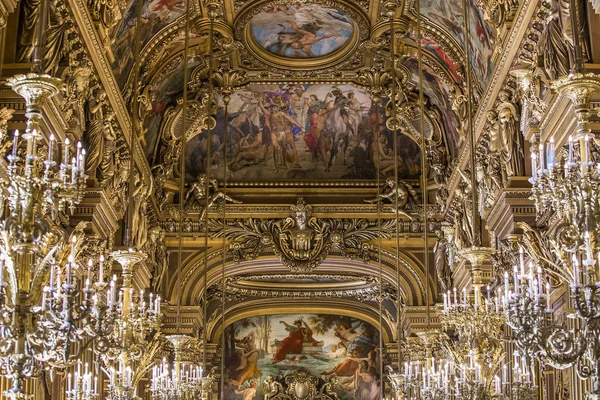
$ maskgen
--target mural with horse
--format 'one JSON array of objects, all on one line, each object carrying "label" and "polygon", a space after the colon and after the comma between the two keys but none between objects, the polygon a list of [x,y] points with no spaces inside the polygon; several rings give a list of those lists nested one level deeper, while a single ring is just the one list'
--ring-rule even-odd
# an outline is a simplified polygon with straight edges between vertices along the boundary
[{"label": "mural with horse", "polygon": [[[193,180],[198,174],[208,172],[211,177],[220,178],[226,170],[228,180],[232,181],[349,180],[372,180],[377,178],[378,167],[382,177],[393,175],[394,158],[393,133],[386,128],[386,119],[384,107],[373,104],[367,92],[349,85],[250,85],[235,92],[228,107],[226,125],[224,105],[220,102],[216,118],[216,126],[210,134],[210,144],[208,132],[201,132],[188,142],[186,150],[186,179]],[[418,177],[420,173],[421,155],[418,145],[410,138],[398,131],[397,135],[399,176],[405,179]],[[210,145],[210,164],[206,160]]]}]

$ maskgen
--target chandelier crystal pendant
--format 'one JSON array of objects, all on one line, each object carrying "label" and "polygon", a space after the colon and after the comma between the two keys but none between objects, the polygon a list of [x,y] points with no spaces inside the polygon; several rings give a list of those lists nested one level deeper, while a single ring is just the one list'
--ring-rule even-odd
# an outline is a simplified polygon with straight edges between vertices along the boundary
[{"label": "chandelier crystal pendant", "polygon": [[171,335],[166,338],[174,346],[174,362],[172,368],[165,358],[161,364],[154,366],[152,370],[151,385],[150,389],[152,398],[158,400],[190,400],[203,398],[203,368],[192,363],[183,361],[182,355],[183,347],[190,341],[190,337],[186,335]]},{"label": "chandelier crystal pendant", "polygon": [[[555,211],[557,220],[553,222],[554,229],[550,230],[548,244],[558,260],[545,260],[545,268],[564,283],[569,284],[575,317],[580,321],[581,328],[577,330],[556,324],[552,319],[549,288],[545,290],[543,268],[539,267],[537,277],[532,263],[528,272],[523,270],[523,260],[521,256],[521,271],[515,271],[513,292],[508,295],[507,317],[511,326],[516,331],[520,348],[527,354],[540,357],[549,365],[563,369],[573,366],[581,379],[591,378],[591,388],[587,394],[590,399],[600,399],[600,327],[597,321],[600,316],[600,252],[600,163],[592,157],[597,147],[597,140],[589,127],[590,99],[593,93],[600,90],[600,76],[589,73],[575,73],[554,82],[553,88],[570,99],[574,106],[577,125],[576,134],[570,137],[562,155],[563,163],[556,157],[553,139],[548,144],[540,143],[538,154],[532,153],[532,191],[538,215],[544,215],[549,208]],[[537,254],[529,254],[534,260]],[[545,243],[536,243],[543,248]],[[536,253],[531,248],[528,253]]]}]

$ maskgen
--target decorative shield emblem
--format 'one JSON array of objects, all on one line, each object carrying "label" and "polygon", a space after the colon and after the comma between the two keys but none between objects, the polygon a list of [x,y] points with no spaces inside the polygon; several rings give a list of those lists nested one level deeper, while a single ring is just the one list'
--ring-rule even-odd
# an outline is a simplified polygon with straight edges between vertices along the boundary
[{"label": "decorative shield emblem", "polygon": [[302,400],[307,398],[310,392],[310,390],[308,382],[304,381],[305,382],[297,382],[294,386],[294,391],[297,399]]}]

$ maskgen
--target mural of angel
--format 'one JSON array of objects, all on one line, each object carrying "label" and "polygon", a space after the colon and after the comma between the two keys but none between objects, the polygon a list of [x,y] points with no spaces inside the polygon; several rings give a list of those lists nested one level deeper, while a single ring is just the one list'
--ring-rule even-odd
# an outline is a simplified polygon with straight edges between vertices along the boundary
[{"label": "mural of angel", "polygon": [[267,9],[252,18],[251,23],[251,31],[252,37],[262,48],[275,55],[292,58],[312,58],[327,55],[342,47],[352,35],[354,27],[350,17],[341,10],[317,4],[309,4],[295,5],[289,2],[287,5],[275,8]]}]

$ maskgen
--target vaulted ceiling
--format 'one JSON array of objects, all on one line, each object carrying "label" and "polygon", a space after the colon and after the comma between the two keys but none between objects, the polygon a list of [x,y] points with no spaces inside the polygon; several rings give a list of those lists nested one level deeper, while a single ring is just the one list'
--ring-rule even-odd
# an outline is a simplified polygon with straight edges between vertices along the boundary
[{"label": "vaulted ceiling", "polygon": [[[377,166],[360,167],[360,134],[369,131],[369,120],[383,122],[387,117],[383,106],[373,104],[369,95],[369,82],[361,79],[362,70],[391,69],[389,4],[373,0],[280,1],[225,1],[214,23],[212,68],[235,68],[244,74],[229,106],[229,123],[241,137],[258,128],[264,137],[259,119],[264,115],[258,103],[269,106],[276,102],[283,102],[283,112],[296,92],[307,101],[299,130],[310,131],[311,102],[325,108],[338,88],[346,98],[351,91],[360,109],[351,115],[355,126],[350,139],[350,151],[344,158],[344,167],[331,168],[329,157],[311,152],[309,143],[298,145],[295,168],[282,172],[251,166],[242,159],[230,166],[231,181],[293,180],[313,178],[327,180],[374,178]],[[165,151],[174,146],[181,133],[184,68],[183,56],[186,33],[186,0],[143,0],[140,16],[140,73],[135,73],[134,58],[138,1],[130,0],[120,22],[112,31],[113,44],[110,50],[113,72],[127,100],[131,100],[135,81],[139,79],[141,99],[137,117],[144,137],[146,155],[152,167],[164,162]],[[462,2],[458,0],[421,0],[423,68],[423,87],[427,105],[427,126],[445,147],[449,160],[455,155],[460,138],[460,118],[453,109],[454,100],[465,91],[465,34]],[[403,56],[394,60],[396,75],[404,93],[399,104],[406,104],[406,118],[399,124],[398,149],[405,159],[400,176],[408,179],[418,177],[420,170],[419,118],[415,117],[416,92],[419,84],[415,1],[396,4],[394,44]],[[208,70],[210,46],[207,2],[198,3],[190,0],[188,64],[189,77],[186,161],[190,179],[207,168],[203,162],[207,148],[206,135],[202,134],[207,123],[194,118],[202,113],[204,88],[199,83]],[[469,9],[471,61],[476,99],[487,83],[493,68],[494,33],[474,0],[469,0]],[[223,104],[219,100],[216,127],[224,127]],[[387,149],[392,143],[391,123],[387,123]],[[333,163],[343,163],[341,154]]]}]

